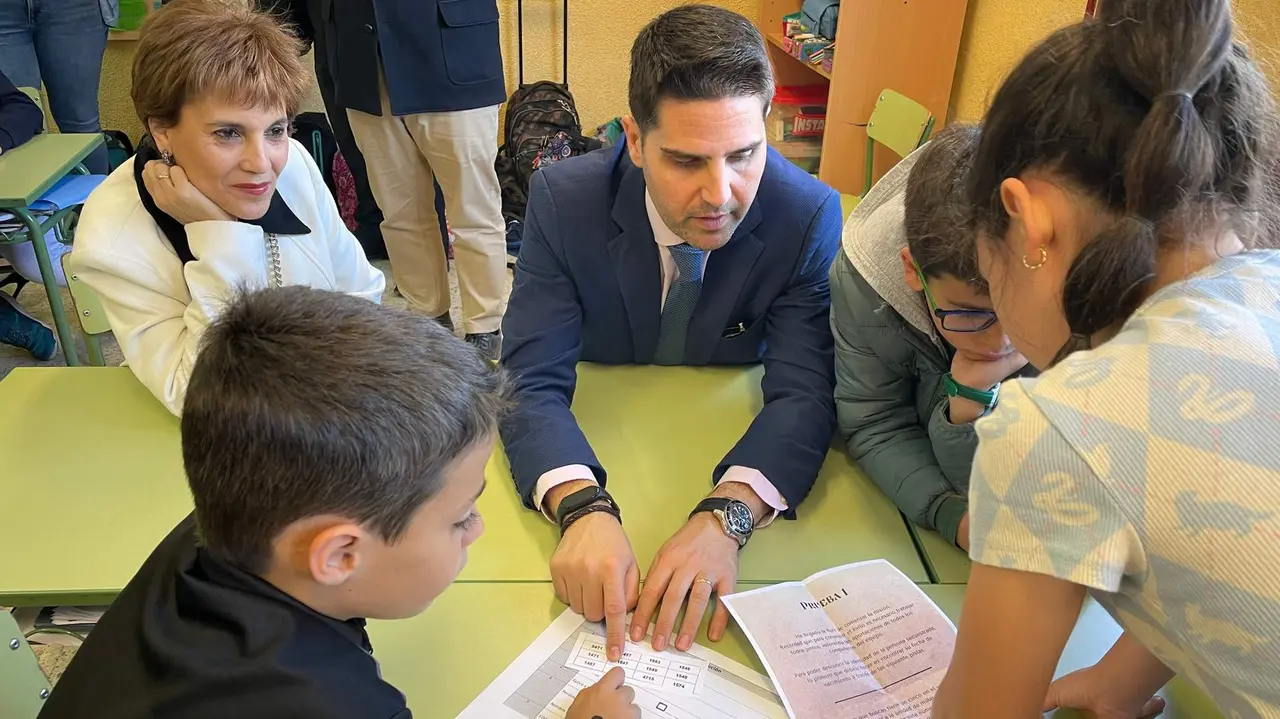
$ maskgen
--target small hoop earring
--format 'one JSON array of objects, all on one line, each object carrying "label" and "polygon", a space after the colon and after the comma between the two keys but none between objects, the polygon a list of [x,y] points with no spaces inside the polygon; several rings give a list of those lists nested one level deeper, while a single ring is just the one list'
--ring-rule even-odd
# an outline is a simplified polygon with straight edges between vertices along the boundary
[{"label": "small hoop earring", "polygon": [[160,150],[161,159],[166,165],[170,166],[174,166],[174,159],[172,153],[168,150]]},{"label": "small hoop earring", "polygon": [[1044,266],[1047,262],[1048,256],[1046,248],[1042,244],[1039,248],[1040,259],[1037,263],[1033,264],[1028,260],[1026,255],[1023,255],[1022,262],[1027,269],[1036,270]]}]

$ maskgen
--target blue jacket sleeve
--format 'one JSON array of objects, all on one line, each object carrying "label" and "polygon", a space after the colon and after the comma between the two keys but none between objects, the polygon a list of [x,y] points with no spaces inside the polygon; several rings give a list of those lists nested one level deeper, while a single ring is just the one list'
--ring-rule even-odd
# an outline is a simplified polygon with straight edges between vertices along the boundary
[{"label": "blue jacket sleeve", "polygon": [[787,518],[794,518],[795,510],[811,490],[835,435],[833,338],[829,322],[830,304],[829,268],[839,248],[841,225],[839,195],[832,191],[810,223],[803,252],[788,289],[774,301],[766,316],[763,389],[764,406],[746,432],[717,468],[714,477],[717,482],[730,466],[738,465],[759,470],[778,490],[788,502]]},{"label": "blue jacket sleeve", "polygon": [[44,117],[42,108],[23,92],[15,87],[9,79],[0,72],[0,150],[7,151],[15,148],[28,141],[41,132],[43,127]]},{"label": "blue jacket sleeve", "polygon": [[516,406],[500,424],[500,433],[518,491],[525,505],[533,510],[532,495],[539,477],[547,471],[570,464],[581,464],[591,468],[597,481],[603,486],[606,475],[570,410],[576,383],[576,367],[581,351],[581,305],[576,286],[564,264],[553,199],[542,173],[532,174],[520,255],[515,270],[515,280],[503,324],[503,365],[516,380]]}]

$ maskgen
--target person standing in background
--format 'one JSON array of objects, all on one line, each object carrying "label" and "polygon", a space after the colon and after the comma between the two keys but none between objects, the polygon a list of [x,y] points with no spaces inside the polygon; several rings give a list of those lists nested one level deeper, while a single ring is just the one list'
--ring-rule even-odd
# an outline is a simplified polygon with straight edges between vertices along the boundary
[{"label": "person standing in background", "polygon": [[346,110],[338,103],[331,59],[332,35],[326,32],[334,0],[257,0],[256,8],[275,14],[293,25],[299,36],[314,52],[314,64],[318,87],[335,141],[353,176],[357,200],[355,216],[357,226],[354,232],[369,259],[386,259],[387,253],[381,233],[381,224],[384,218],[370,187],[364,158],[356,142],[346,115]]},{"label": "person standing in background", "polygon": [[[118,21],[118,0],[0,0],[0,68],[17,87],[46,88],[52,117],[60,131],[71,133],[101,132],[98,98],[102,62],[105,51],[109,27]],[[101,146],[83,162],[91,173],[105,175],[109,172],[107,150]]]},{"label": "person standing in background", "polygon": [[486,357],[497,360],[501,350],[499,330],[505,306],[506,250],[499,184],[495,171],[499,108],[505,97],[497,8],[495,0],[354,0],[333,4],[324,29],[316,32],[330,39],[328,51],[336,81],[337,103],[346,109],[354,137],[365,158],[372,190],[384,214],[382,229],[397,285],[412,310],[449,322],[450,293],[446,258],[435,202],[436,181],[450,210],[465,336]]}]

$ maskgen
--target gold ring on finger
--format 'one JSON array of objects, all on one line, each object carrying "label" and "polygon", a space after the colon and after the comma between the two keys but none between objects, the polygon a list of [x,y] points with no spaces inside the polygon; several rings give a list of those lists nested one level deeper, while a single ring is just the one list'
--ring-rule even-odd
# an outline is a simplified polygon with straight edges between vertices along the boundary
[{"label": "gold ring on finger", "polygon": [[694,583],[705,583],[714,587],[714,582],[705,578],[697,578]]},{"label": "gold ring on finger", "polygon": [[162,180],[166,180],[170,179],[170,174],[157,174],[156,178]]}]

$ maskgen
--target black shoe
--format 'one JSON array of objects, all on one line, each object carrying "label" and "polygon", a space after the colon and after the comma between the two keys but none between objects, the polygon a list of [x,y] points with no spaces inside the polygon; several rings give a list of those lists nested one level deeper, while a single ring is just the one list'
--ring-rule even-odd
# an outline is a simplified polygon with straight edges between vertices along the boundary
[{"label": "black shoe", "polygon": [[496,331],[488,333],[482,333],[468,334],[464,337],[466,342],[476,347],[478,351],[484,359],[497,362],[500,358],[502,341],[500,332]]}]

